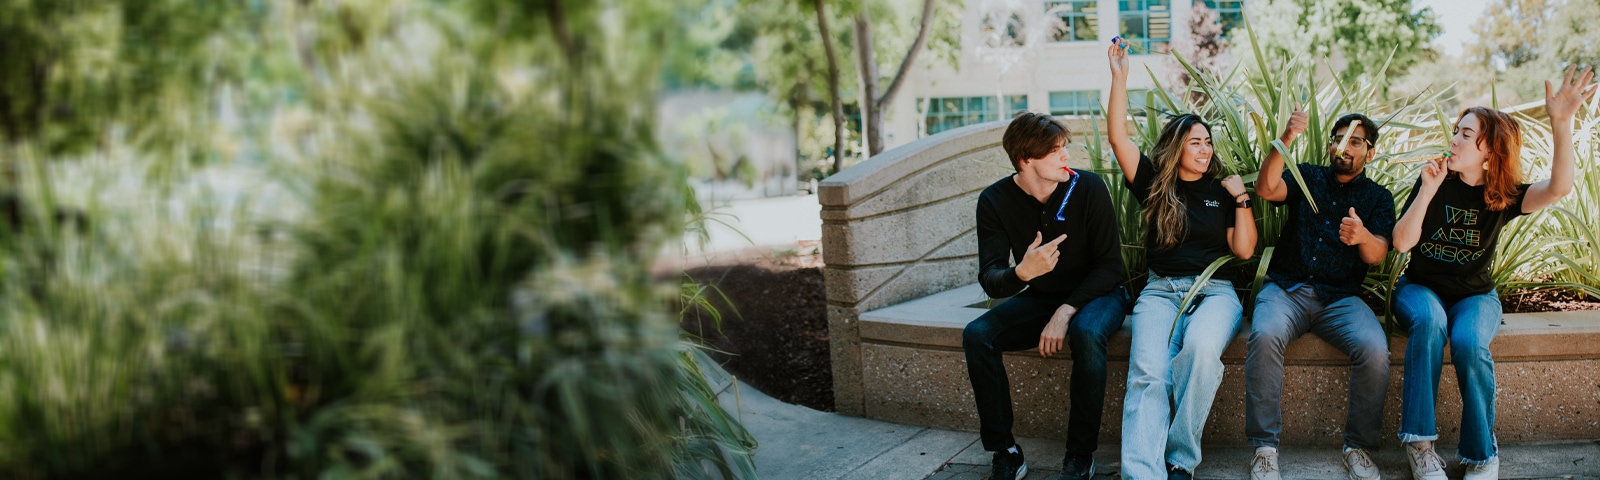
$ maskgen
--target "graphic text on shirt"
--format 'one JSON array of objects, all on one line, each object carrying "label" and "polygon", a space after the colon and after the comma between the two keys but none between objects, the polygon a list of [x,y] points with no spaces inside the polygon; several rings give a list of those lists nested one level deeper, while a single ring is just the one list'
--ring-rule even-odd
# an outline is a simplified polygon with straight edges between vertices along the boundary
[{"label": "graphic text on shirt", "polygon": [[1421,253],[1428,258],[1446,262],[1465,264],[1476,260],[1482,256],[1485,250],[1481,248],[1481,229],[1477,228],[1479,213],[1478,209],[1467,209],[1445,206],[1446,220],[1451,226],[1460,225],[1473,228],[1438,228],[1429,238],[1430,242],[1424,242],[1421,246]]}]

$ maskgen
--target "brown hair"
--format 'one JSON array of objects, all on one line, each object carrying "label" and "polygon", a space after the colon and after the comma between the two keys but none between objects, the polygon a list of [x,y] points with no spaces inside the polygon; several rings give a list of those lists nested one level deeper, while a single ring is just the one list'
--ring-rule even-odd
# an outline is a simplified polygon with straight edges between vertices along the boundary
[{"label": "brown hair", "polygon": [[1458,118],[1457,125],[1468,113],[1478,118],[1480,129],[1474,143],[1480,146],[1486,146],[1487,154],[1485,160],[1486,170],[1484,174],[1484,200],[1491,211],[1503,211],[1513,205],[1523,179],[1520,162],[1520,152],[1522,145],[1520,124],[1509,115],[1500,111],[1483,107],[1472,107],[1464,110]]},{"label": "brown hair", "polygon": [[1058,148],[1065,148],[1065,144],[1071,141],[1069,128],[1060,121],[1047,114],[1028,112],[1020,112],[1011,122],[1004,133],[1001,143],[1015,170],[1020,171],[1020,161],[1043,158]]},{"label": "brown hair", "polygon": [[[1202,125],[1209,134],[1211,127],[1197,114],[1182,114],[1166,123],[1152,151],[1156,175],[1144,203],[1143,218],[1146,228],[1153,229],[1155,245],[1146,245],[1153,250],[1164,250],[1175,248],[1186,237],[1187,217],[1187,208],[1177,190],[1181,160],[1187,135],[1194,125]],[[1212,160],[1208,165],[1206,177],[1215,178],[1223,172],[1221,162],[1216,161],[1214,151]]]}]

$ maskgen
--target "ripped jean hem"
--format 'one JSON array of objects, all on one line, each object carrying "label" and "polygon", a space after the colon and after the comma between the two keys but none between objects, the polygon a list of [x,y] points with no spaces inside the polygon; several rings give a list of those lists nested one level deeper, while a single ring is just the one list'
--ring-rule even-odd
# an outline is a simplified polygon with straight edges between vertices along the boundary
[{"label": "ripped jean hem", "polygon": [[1398,436],[1403,443],[1410,443],[1428,441],[1434,441],[1438,439],[1439,435],[1427,435],[1429,436],[1401,433]]}]

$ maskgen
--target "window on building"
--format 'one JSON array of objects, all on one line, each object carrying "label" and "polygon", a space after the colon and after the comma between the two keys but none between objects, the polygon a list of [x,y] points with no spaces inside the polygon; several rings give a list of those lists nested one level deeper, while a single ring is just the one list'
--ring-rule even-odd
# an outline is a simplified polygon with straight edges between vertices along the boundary
[{"label": "window on building", "polygon": [[1098,40],[1098,10],[1097,6],[1098,0],[1045,0],[1046,15],[1056,15],[1061,21],[1060,29],[1055,33],[1052,40],[1060,42],[1069,41],[1093,41]]},{"label": "window on building", "polygon": [[1128,92],[1129,114],[1136,117],[1145,117],[1147,106],[1160,103],[1157,99],[1153,104],[1149,95],[1152,91],[1149,89],[1130,89]]},{"label": "window on building", "polygon": [[1002,116],[999,100],[994,96],[956,97],[932,98],[919,100],[925,107],[925,135],[931,135],[947,130],[967,125],[1010,118],[1027,109],[1026,95],[1006,95],[1005,99],[1006,109]]},{"label": "window on building", "polygon": [[1224,38],[1231,38],[1231,30],[1235,27],[1243,24],[1244,10],[1244,0],[1203,0],[1206,6],[1217,13],[1219,21],[1221,25]]},{"label": "window on building", "polygon": [[985,17],[983,24],[984,41],[989,47],[1020,46],[1025,45],[1025,38],[1023,34],[1023,26],[1021,17],[1012,12],[1006,19],[1003,32],[999,21],[1000,15],[991,14]]},{"label": "window on building", "polygon": [[1074,116],[1095,115],[1102,114],[1099,106],[1100,90],[1081,90],[1079,91],[1061,91],[1049,93],[1049,106],[1051,115],[1062,116]]},{"label": "window on building", "polygon": [[1170,0],[1119,0],[1120,11],[1119,15],[1121,36],[1129,41],[1135,54],[1152,53],[1164,53],[1168,51],[1171,34],[1171,21]]}]

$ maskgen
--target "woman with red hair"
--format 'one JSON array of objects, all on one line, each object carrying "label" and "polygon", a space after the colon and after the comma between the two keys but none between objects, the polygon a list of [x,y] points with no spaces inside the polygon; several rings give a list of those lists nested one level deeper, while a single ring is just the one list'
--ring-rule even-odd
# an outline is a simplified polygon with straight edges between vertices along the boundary
[{"label": "woman with red hair", "polygon": [[1435,407],[1444,346],[1447,340],[1463,404],[1458,454],[1467,468],[1466,479],[1498,479],[1497,443],[1493,434],[1496,386],[1489,345],[1499,329],[1502,309],[1489,272],[1500,231],[1510,220],[1552,205],[1572,191],[1575,174],[1572,120],[1576,111],[1595,91],[1591,67],[1576,74],[1573,66],[1557,91],[1546,81],[1546,106],[1550,119],[1554,149],[1550,179],[1531,184],[1523,183],[1520,161],[1522,133],[1519,123],[1504,112],[1482,107],[1467,108],[1459,117],[1450,144],[1450,157],[1425,164],[1394,230],[1394,249],[1411,252],[1411,261],[1394,294],[1394,312],[1409,334],[1405,358],[1400,437],[1405,444],[1414,479],[1446,479],[1443,462],[1432,446],[1437,437]]}]

